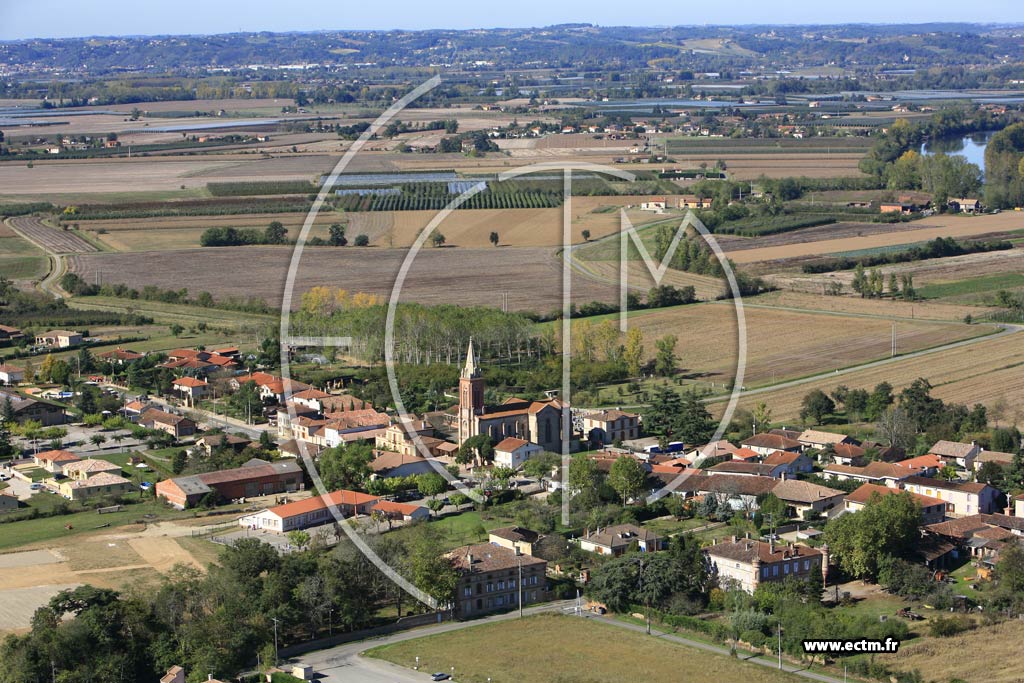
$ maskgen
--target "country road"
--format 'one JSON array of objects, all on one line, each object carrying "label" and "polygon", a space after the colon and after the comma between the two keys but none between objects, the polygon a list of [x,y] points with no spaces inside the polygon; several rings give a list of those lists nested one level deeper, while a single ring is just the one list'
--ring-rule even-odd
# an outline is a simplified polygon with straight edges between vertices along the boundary
[{"label": "country road", "polygon": [[66,265],[63,254],[54,251],[46,242],[38,237],[28,224],[15,218],[8,218],[4,223],[20,236],[46,253],[48,260],[48,270],[46,274],[36,285],[40,290],[56,299],[66,298],[70,295],[60,287],[59,281],[66,271]]}]

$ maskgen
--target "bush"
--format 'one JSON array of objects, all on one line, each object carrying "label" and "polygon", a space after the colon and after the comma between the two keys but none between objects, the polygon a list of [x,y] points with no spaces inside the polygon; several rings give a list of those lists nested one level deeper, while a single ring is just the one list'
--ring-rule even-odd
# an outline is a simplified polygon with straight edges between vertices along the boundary
[{"label": "bush", "polygon": [[747,643],[756,648],[761,648],[764,644],[766,640],[766,637],[761,631],[749,630],[741,633],[740,640]]},{"label": "bush", "polygon": [[931,621],[929,628],[930,634],[934,637],[949,637],[973,629],[975,625],[974,621],[965,616],[951,616],[949,617],[939,617]]}]

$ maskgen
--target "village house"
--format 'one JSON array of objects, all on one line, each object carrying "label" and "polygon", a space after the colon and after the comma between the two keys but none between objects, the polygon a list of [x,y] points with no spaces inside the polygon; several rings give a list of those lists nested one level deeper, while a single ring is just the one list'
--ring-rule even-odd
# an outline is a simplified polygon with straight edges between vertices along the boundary
[{"label": "village house", "polygon": [[696,448],[686,453],[686,457],[692,462],[697,460],[698,458],[707,457],[717,458],[722,457],[732,457],[739,449],[730,442],[726,440],[720,440],[708,444],[699,448]]},{"label": "village house", "polygon": [[935,476],[945,465],[945,461],[936,455],[928,454],[899,461],[895,464],[902,467],[918,470],[919,476],[931,477]]},{"label": "village house", "polygon": [[489,542],[514,551],[518,549],[521,554],[534,555],[534,546],[542,537],[539,533],[519,526],[513,526],[494,529],[489,532]]},{"label": "village house", "polygon": [[0,391],[0,406],[4,405],[9,398],[14,415],[14,421],[21,424],[29,420],[40,422],[44,427],[66,424],[66,408],[60,404],[26,397],[13,391]]},{"label": "village house", "polygon": [[975,443],[964,443],[940,440],[929,449],[928,454],[937,456],[950,465],[961,470],[972,470],[974,461],[982,449]]},{"label": "village house", "polygon": [[787,505],[789,516],[805,519],[811,516],[826,515],[832,510],[841,505],[846,492],[805,481],[785,477],[771,489],[772,493]]},{"label": "village house", "polygon": [[338,490],[324,496],[316,495],[306,499],[275,506],[254,514],[244,516],[238,520],[239,525],[247,528],[282,533],[327,524],[334,520],[334,511],[331,506],[344,518],[370,514],[371,508],[380,500],[377,496],[346,490]]},{"label": "village house", "polygon": [[76,480],[85,480],[94,475],[102,473],[116,474],[120,475],[121,471],[121,467],[113,463],[98,459],[88,458],[75,461],[68,462],[62,465],[62,474],[66,477]]},{"label": "village house", "polygon": [[635,545],[640,552],[653,552],[661,549],[663,540],[649,529],[632,524],[627,523],[603,528],[599,528],[586,534],[578,539],[579,545],[582,550],[608,556],[619,556],[626,552]]},{"label": "village house", "polygon": [[835,464],[860,466],[864,464],[866,450],[861,446],[849,443],[839,443],[826,447],[825,452],[827,453],[831,452],[831,459]]},{"label": "village house", "polygon": [[787,465],[783,463],[775,465],[754,462],[734,461],[726,461],[715,465],[707,469],[708,474],[730,474],[739,476],[781,478],[782,474],[787,470]]},{"label": "village house", "polygon": [[68,348],[77,346],[82,344],[83,338],[81,334],[73,331],[61,330],[50,330],[36,335],[35,342],[37,346],[61,348]]},{"label": "village house", "polygon": [[812,448],[821,450],[831,445],[834,446],[838,444],[852,444],[856,445],[856,440],[844,434],[828,432],[818,430],[806,429],[796,439],[806,448]]},{"label": "village house", "polygon": [[335,447],[341,444],[373,439],[376,443],[377,438],[383,436],[391,421],[386,414],[378,412],[372,408],[368,408],[339,413],[332,413],[323,427],[323,436],[324,444],[328,447]]},{"label": "village house", "polygon": [[16,342],[24,338],[24,333],[18,328],[12,326],[0,325],[0,342],[5,345]]},{"label": "village house", "polygon": [[518,554],[513,550],[487,543],[459,547],[447,554],[459,574],[455,604],[457,616],[464,619],[487,613],[516,607],[520,605],[520,594],[523,606],[544,601],[549,597],[546,576],[547,564],[545,560],[528,555]]},{"label": "village house", "polygon": [[421,521],[430,518],[430,510],[424,506],[407,503],[403,503],[386,500],[379,500],[371,507],[370,514],[374,516],[378,515],[385,519],[397,521]]},{"label": "village house", "polygon": [[20,505],[18,498],[4,491],[0,491],[0,513],[6,512],[18,509]]},{"label": "village house", "polygon": [[904,467],[891,463],[873,461],[862,467],[841,465],[834,464],[826,466],[821,474],[826,477],[834,477],[837,481],[852,480],[862,483],[880,484],[892,487],[898,487],[900,482],[919,473],[919,470]]},{"label": "village house", "polygon": [[782,472],[787,475],[794,476],[800,473],[808,473],[813,471],[814,465],[812,459],[801,453],[797,453],[780,451],[776,451],[763,459],[762,464],[775,468],[780,466],[784,468]]},{"label": "village house", "polygon": [[431,461],[417,454],[406,454],[384,451],[377,453],[375,458],[369,464],[373,476],[379,478],[402,477],[429,473],[435,471]]},{"label": "village house", "polygon": [[710,209],[712,206],[712,199],[710,198],[693,195],[682,195],[678,201],[678,208],[683,209]]},{"label": "village house", "polygon": [[995,451],[982,450],[974,459],[974,470],[977,471],[987,462],[992,462],[1002,467],[1006,468],[1011,466],[1014,459],[1014,454]]},{"label": "village house", "polygon": [[615,409],[586,414],[582,418],[584,437],[593,445],[602,446],[637,438],[640,432],[640,420],[639,415]]},{"label": "village house", "polygon": [[145,358],[144,354],[119,347],[113,350],[97,354],[97,358],[112,365],[123,366],[135,361]]},{"label": "village house", "polygon": [[776,451],[794,452],[798,452],[802,450],[803,446],[798,440],[788,438],[777,434],[765,433],[756,434],[742,441],[740,445],[753,451],[763,456],[769,455]]},{"label": "village house", "polygon": [[164,431],[177,439],[195,434],[198,425],[189,418],[159,410],[154,408],[149,408],[139,417],[139,424],[148,428]]},{"label": "village house", "polygon": [[749,593],[753,593],[761,582],[782,581],[789,577],[802,578],[818,575],[827,583],[829,554],[827,546],[817,549],[793,544],[785,545],[750,539],[739,539],[734,535],[731,541],[716,542],[705,550],[711,569],[722,585],[732,584]]},{"label": "village house", "polygon": [[947,504],[942,500],[932,497],[886,486],[871,484],[862,484],[859,488],[844,497],[844,510],[851,512],[856,512],[863,509],[874,496],[896,495],[906,492],[917,501],[921,509],[923,522],[927,524],[941,522],[946,518]]},{"label": "village house", "polygon": [[980,201],[975,198],[952,198],[948,200],[948,206],[953,212],[968,213],[973,214],[980,213],[982,207]]},{"label": "village house", "polygon": [[495,465],[517,469],[533,456],[543,452],[541,447],[524,440],[513,437],[507,437],[494,446],[494,461]]},{"label": "village house", "polygon": [[169,479],[155,483],[156,495],[178,509],[182,509],[196,505],[207,495],[212,494],[219,498],[228,500],[297,491],[304,488],[302,469],[296,461],[290,460],[270,462],[255,458],[236,468]]},{"label": "village house", "polygon": [[209,433],[195,440],[195,445],[203,450],[206,456],[212,455],[215,450],[219,448],[227,448],[237,453],[242,452],[246,447],[257,445],[249,438],[226,433]]},{"label": "village house", "polygon": [[39,467],[53,474],[63,474],[63,466],[72,463],[79,462],[80,458],[72,452],[65,450],[48,450],[39,453],[34,456],[34,464]]},{"label": "village house", "polygon": [[901,484],[905,490],[943,500],[951,506],[947,509],[948,516],[961,517],[981,513],[985,514],[999,511],[997,503],[1000,492],[990,485],[978,482],[950,482],[918,476],[914,476],[904,480]]},{"label": "village house", "polygon": [[16,385],[24,381],[25,376],[25,372],[24,368],[4,363],[0,363],[0,385]]},{"label": "village house", "polygon": [[667,202],[665,197],[661,196],[662,197],[652,197],[645,201],[641,202],[640,209],[646,211],[652,211],[660,214],[664,212],[667,207]]},{"label": "village house", "polygon": [[378,449],[408,456],[418,455],[422,452],[417,445],[417,441],[427,453],[432,453],[434,448],[443,441],[434,436],[434,428],[429,422],[410,416],[398,420],[388,426],[375,440],[375,445]]},{"label": "village house", "polygon": [[75,501],[88,499],[97,496],[120,496],[128,493],[133,490],[132,482],[122,476],[108,472],[102,472],[80,479],[68,479],[58,482],[58,491],[64,498]]},{"label": "village house", "polygon": [[252,382],[257,386],[261,400],[270,403],[282,404],[292,396],[297,393],[312,389],[310,385],[290,379],[286,379],[263,372],[255,372],[231,378],[230,385],[234,390],[238,390],[244,384]]},{"label": "village house", "polygon": [[209,387],[208,382],[191,377],[186,376],[173,380],[172,384],[174,391],[180,394],[185,401],[190,405],[194,405],[196,400],[200,399],[205,396]]}]

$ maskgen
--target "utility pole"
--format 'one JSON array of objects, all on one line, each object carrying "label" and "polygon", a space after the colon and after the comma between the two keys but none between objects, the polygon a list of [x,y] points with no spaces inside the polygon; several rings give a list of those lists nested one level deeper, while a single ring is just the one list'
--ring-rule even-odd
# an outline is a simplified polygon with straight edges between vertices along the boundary
[{"label": "utility pole", "polygon": [[518,594],[519,616],[521,619],[524,615],[523,600],[523,591],[522,556],[521,551],[517,543],[515,547],[515,551],[518,562]]},{"label": "utility pole", "polygon": [[895,357],[897,348],[896,335],[896,323],[894,320],[892,323],[892,330],[891,351],[892,357]]},{"label": "utility pole", "polygon": [[270,618],[274,624],[274,634],[275,656],[274,666],[276,667],[278,662],[278,625],[279,619],[275,617]]},{"label": "utility pole", "polygon": [[781,623],[777,624],[778,642],[778,667],[781,671],[782,667],[782,651],[781,628]]}]

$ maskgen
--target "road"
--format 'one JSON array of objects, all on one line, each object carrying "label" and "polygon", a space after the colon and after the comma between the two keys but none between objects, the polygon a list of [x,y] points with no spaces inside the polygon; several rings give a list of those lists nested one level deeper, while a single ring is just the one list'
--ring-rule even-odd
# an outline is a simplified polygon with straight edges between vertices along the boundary
[{"label": "road", "polygon": [[[430,672],[417,672],[372,658],[361,657],[360,653],[375,647],[517,618],[519,613],[513,612],[467,622],[448,622],[308,653],[295,659],[312,666],[314,671],[321,676],[318,680],[328,683],[396,683],[418,683],[429,680]],[[730,656],[729,649],[653,629],[652,636],[671,642],[718,655]],[[840,679],[811,671],[783,662],[782,669],[804,679],[826,683],[841,683]],[[610,617],[584,612],[581,617],[598,620],[607,625],[643,633],[645,626],[621,621]],[[574,599],[542,605],[524,610],[527,615],[553,611],[571,613],[575,603]],[[774,658],[748,656],[745,661],[770,668],[778,668],[778,660]],[[457,682],[459,662],[453,662]]]}]

